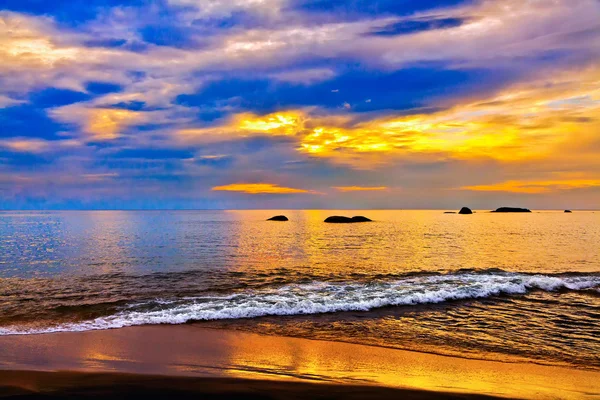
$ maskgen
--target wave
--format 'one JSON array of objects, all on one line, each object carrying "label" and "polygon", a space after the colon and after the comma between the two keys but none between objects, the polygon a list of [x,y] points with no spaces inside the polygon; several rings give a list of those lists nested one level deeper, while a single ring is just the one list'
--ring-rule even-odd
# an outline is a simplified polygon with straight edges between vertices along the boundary
[{"label": "wave", "polygon": [[34,334],[67,331],[81,331],[118,328],[137,325],[158,324],[181,324],[193,321],[252,318],[266,316],[285,316],[315,314],[350,311],[367,311],[383,307],[441,303],[450,301],[485,298],[502,295],[525,294],[533,290],[552,291],[562,290],[579,291],[600,290],[600,275],[593,275],[553,276],[498,272],[475,273],[470,271],[442,275],[411,276],[389,281],[353,282],[328,282],[320,281],[243,291],[227,295],[214,294],[173,299],[160,299],[129,304],[114,314],[82,322],[62,324],[37,328],[27,328],[20,326],[0,327],[0,335]]}]

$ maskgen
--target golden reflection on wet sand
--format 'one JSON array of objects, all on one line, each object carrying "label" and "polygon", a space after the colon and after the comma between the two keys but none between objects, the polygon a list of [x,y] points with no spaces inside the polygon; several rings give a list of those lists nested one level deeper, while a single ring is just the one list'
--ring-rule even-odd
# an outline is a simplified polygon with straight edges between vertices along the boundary
[{"label": "golden reflection on wet sand", "polygon": [[305,379],[326,382],[371,384],[395,387],[414,388],[437,391],[464,392],[528,398],[584,398],[588,395],[600,395],[600,376],[597,372],[529,364],[473,360],[440,356],[429,354],[350,344],[273,336],[267,336],[223,330],[205,329],[198,325],[178,326],[150,326],[127,328],[115,330],[0,337],[1,369],[100,371],[113,371],[152,374],[211,376],[285,380]]}]

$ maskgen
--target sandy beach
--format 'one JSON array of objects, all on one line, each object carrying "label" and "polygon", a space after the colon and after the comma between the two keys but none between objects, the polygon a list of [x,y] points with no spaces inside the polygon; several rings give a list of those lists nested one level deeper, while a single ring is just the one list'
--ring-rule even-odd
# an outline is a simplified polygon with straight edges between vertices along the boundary
[{"label": "sandy beach", "polygon": [[209,329],[193,324],[177,326],[146,326],[109,330],[0,337],[0,394],[5,397],[50,394],[61,397],[91,397],[131,391],[156,395],[191,394],[244,396],[251,393],[261,398],[296,398],[311,392],[310,397],[346,398],[468,398],[475,396],[491,396],[536,399],[567,398],[593,398],[600,395],[600,374],[593,371],[520,363],[473,360],[353,344],[263,335],[227,330]]},{"label": "sandy beach", "polygon": [[2,388],[1,398],[15,398],[20,399],[43,398],[93,399],[106,398],[171,398],[175,397],[179,399],[206,398],[233,399],[297,399],[312,398],[341,399],[386,399],[390,398],[419,399],[494,399],[495,397],[476,395],[433,392],[415,390],[368,386],[320,384],[301,382],[282,382],[263,380],[216,378],[202,378],[104,373],[52,372],[8,371],[1,381],[10,383]]}]

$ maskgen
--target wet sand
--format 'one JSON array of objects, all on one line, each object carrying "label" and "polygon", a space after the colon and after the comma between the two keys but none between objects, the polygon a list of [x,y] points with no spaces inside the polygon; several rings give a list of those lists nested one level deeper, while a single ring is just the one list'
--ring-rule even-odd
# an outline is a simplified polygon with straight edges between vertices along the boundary
[{"label": "wet sand", "polygon": [[496,397],[462,394],[433,392],[362,385],[318,384],[312,383],[226,378],[199,378],[106,373],[54,372],[19,371],[7,371],[0,378],[0,398],[30,399],[41,398],[54,399],[58,398],[69,399],[134,398],[152,399],[165,398],[190,399],[207,398],[230,399],[309,399],[317,398],[328,399],[412,399],[416,400],[439,399],[496,399]]},{"label": "wet sand", "polygon": [[116,393],[135,393],[146,396],[217,396],[253,398],[472,398],[468,395],[540,399],[600,397],[600,372],[532,364],[474,360],[352,344],[263,335],[225,330],[207,329],[198,324],[173,326],[145,326],[111,330],[0,337],[0,396],[18,395],[22,398],[34,398],[44,394],[66,398],[96,398]]}]

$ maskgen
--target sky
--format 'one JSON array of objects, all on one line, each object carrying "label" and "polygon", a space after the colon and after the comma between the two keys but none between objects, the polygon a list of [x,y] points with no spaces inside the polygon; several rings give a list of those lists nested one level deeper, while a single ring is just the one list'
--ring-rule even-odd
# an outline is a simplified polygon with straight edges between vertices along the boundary
[{"label": "sky", "polygon": [[3,0],[0,4],[0,209],[56,209],[439,208],[521,206],[538,209],[596,209],[600,204],[600,1],[596,0],[134,0]]}]

